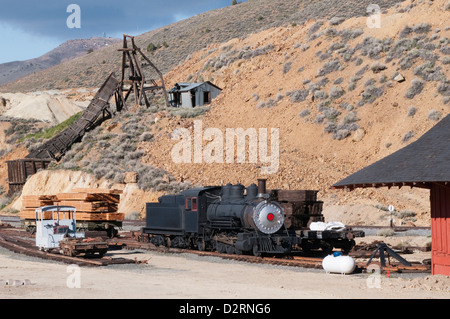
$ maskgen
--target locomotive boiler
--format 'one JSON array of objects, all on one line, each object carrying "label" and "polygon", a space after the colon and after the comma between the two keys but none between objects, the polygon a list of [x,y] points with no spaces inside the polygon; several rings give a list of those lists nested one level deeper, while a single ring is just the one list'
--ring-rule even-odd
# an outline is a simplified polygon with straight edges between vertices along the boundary
[{"label": "locomotive boiler", "polygon": [[266,191],[266,180],[260,179],[257,185],[253,184],[247,187],[240,185],[211,186],[186,190],[177,195],[167,195],[160,197],[158,203],[146,203],[146,225],[142,230],[142,238],[156,245],[180,248],[196,248],[200,250],[215,250],[219,252],[242,254],[287,254],[303,250],[320,249],[330,252],[334,248],[340,248],[345,252],[350,250],[354,244],[353,238],[364,234],[347,229],[342,230],[312,231],[308,229],[309,223],[324,220],[321,212],[323,202],[317,201],[317,191],[292,191],[276,190]]},{"label": "locomotive boiler", "polygon": [[234,185],[228,184],[222,188],[222,193],[221,200],[210,204],[207,208],[207,218],[213,228],[220,225],[229,223],[230,227],[236,226],[256,230],[264,234],[272,234],[277,232],[284,226],[284,216],[282,207],[276,201],[268,201],[269,197],[266,193],[258,193],[258,189],[256,185],[252,184],[246,189],[247,193],[244,197],[244,186],[240,185]]}]

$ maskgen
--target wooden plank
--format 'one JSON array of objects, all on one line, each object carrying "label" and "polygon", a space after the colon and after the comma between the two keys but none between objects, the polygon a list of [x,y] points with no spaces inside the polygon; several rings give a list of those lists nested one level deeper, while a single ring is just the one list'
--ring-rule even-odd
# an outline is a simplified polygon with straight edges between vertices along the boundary
[{"label": "wooden plank", "polygon": [[[124,213],[103,213],[81,212],[77,212],[76,217],[77,221],[122,221],[126,218]],[[36,216],[35,210],[21,210],[19,214],[20,219],[35,220]],[[52,212],[43,212],[43,219],[52,219]]]},{"label": "wooden plank", "polygon": [[84,193],[60,193],[56,195],[59,201],[94,201],[98,200],[96,196],[92,194]]},{"label": "wooden plank", "polygon": [[26,177],[25,172],[23,168],[23,162],[19,160],[15,161],[9,161],[7,162],[8,168],[8,181],[10,184],[13,183],[25,183],[26,181]]},{"label": "wooden plank", "polygon": [[317,201],[317,191],[309,190],[279,190],[278,193],[278,200],[281,201],[297,202],[309,201],[313,201],[311,202]]},{"label": "wooden plank", "polygon": [[[20,219],[28,219],[35,220],[36,218],[36,214],[35,210],[23,210],[19,212]],[[43,219],[52,219],[52,212],[43,212]],[[40,213],[39,216],[40,218]]]},{"label": "wooden plank", "polygon": [[105,221],[109,220],[108,218],[108,214],[106,213],[95,213],[81,212],[77,212],[76,217],[77,220],[80,221]]},{"label": "wooden plank", "polygon": [[49,206],[54,205],[54,202],[52,201],[22,201],[22,209],[27,209],[34,208],[34,209],[45,206]]},{"label": "wooden plank", "polygon": [[102,201],[107,201],[111,203],[114,203],[119,204],[120,202],[120,194],[95,194],[97,199],[97,200]]},{"label": "wooden plank", "polygon": [[113,221],[123,221],[125,218],[125,214],[123,213],[108,213],[107,216],[108,220]]},{"label": "wooden plank", "polygon": [[53,195],[23,195],[22,198],[24,200],[39,200],[54,201],[58,201],[57,196]]},{"label": "wooden plank", "polygon": [[117,212],[118,206],[117,204],[113,203],[103,202],[105,201],[99,202],[95,202],[75,201],[61,201],[61,205],[68,206],[72,206],[76,208],[78,212]]},{"label": "wooden plank", "polygon": [[118,194],[110,194],[90,193],[61,193],[56,195],[60,201],[84,201],[88,202],[99,201],[105,201],[118,204],[120,201],[120,195]]},{"label": "wooden plank", "polygon": [[101,194],[122,194],[123,192],[122,190],[116,189],[110,189],[92,188],[76,188],[71,190],[73,191],[72,192],[78,193],[82,193]]},{"label": "wooden plank", "polygon": [[81,212],[77,212],[76,217],[77,221],[122,221],[126,218],[124,213],[97,213]]}]

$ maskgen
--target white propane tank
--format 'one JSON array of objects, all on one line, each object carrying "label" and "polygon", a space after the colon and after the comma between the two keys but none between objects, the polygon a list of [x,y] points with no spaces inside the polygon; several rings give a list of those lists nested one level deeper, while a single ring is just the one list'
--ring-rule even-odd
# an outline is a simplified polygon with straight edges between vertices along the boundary
[{"label": "white propane tank", "polygon": [[356,266],[356,262],[352,257],[348,256],[344,256],[339,252],[335,252],[335,253],[324,258],[322,262],[322,266],[324,270],[328,273],[332,273],[349,274],[355,270]]}]

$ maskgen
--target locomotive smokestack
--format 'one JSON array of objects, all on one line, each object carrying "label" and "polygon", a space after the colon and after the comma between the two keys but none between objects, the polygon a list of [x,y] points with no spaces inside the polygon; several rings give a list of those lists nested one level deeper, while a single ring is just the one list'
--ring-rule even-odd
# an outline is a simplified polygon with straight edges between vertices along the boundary
[{"label": "locomotive smokestack", "polygon": [[261,194],[266,194],[267,190],[266,189],[266,183],[267,179],[258,179],[258,195]]}]

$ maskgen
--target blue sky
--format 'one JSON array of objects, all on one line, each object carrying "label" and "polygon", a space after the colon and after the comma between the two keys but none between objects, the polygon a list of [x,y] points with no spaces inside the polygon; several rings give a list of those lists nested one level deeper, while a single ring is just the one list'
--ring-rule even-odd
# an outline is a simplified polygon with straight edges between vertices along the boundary
[{"label": "blue sky", "polygon": [[[71,39],[88,38],[96,36],[121,37],[123,33],[134,35],[138,35],[146,32],[195,15],[207,11],[231,5],[231,0],[168,0],[164,1],[158,0],[70,0],[2,0],[2,10],[0,10],[0,34],[2,41],[0,52],[0,63],[35,58],[53,49],[62,43]],[[77,4],[80,9],[80,28],[69,28],[67,24],[68,17],[74,23],[73,15],[75,11],[67,9],[70,4]]]}]

